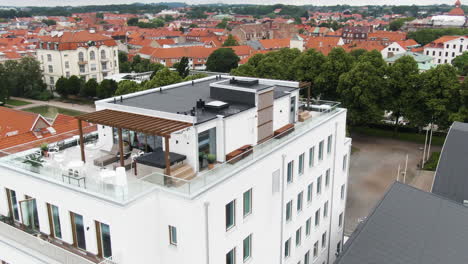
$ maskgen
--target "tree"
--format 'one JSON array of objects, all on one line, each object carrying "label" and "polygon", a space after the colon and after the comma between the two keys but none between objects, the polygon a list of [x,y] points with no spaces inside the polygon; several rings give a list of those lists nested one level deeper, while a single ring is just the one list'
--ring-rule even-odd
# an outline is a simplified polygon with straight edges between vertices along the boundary
[{"label": "tree", "polygon": [[136,26],[138,23],[139,19],[135,17],[131,18],[127,20],[127,25],[132,26]]},{"label": "tree", "polygon": [[67,80],[66,84],[67,94],[70,95],[78,95],[84,85],[84,80],[75,75],[73,75]]},{"label": "tree", "polygon": [[229,20],[230,19],[225,18],[221,21],[223,22],[218,23],[216,26],[216,28],[220,28],[223,29],[227,28],[227,27]]},{"label": "tree", "polygon": [[407,18],[402,18],[396,19],[389,24],[389,29],[392,31],[396,31],[400,30],[403,25],[407,22],[411,21],[415,19],[414,17],[405,17]]},{"label": "tree", "polygon": [[256,76],[255,71],[255,67],[248,63],[241,65],[240,66],[236,68],[231,70],[230,74],[234,76],[241,76],[254,77]]},{"label": "tree", "polygon": [[203,73],[199,73],[191,75],[185,77],[183,80],[184,81],[189,81],[203,78],[208,77],[208,75]]},{"label": "tree", "polygon": [[292,66],[292,70],[294,74],[294,80],[303,81],[314,83],[316,78],[320,74],[321,70],[321,66],[325,63],[326,58],[322,53],[318,52],[314,49],[310,49],[301,53],[293,62]]},{"label": "tree", "polygon": [[181,77],[177,72],[173,72],[168,69],[170,68],[165,67],[164,68],[160,70],[156,73],[152,79],[144,84],[144,90],[168,85],[176,83],[183,81]]},{"label": "tree", "polygon": [[97,93],[97,89],[99,85],[95,79],[93,78],[91,78],[83,85],[81,91],[80,90],[80,95],[86,97],[95,97]]},{"label": "tree", "polygon": [[417,62],[411,56],[403,56],[390,66],[389,67],[387,72],[388,88],[387,100],[385,100],[385,110],[392,112],[392,115],[395,119],[395,132],[399,131],[398,130],[399,121],[400,117],[407,117],[411,112],[413,107],[412,104],[419,91],[419,71]]},{"label": "tree", "polygon": [[449,118],[451,122],[456,121],[467,123],[468,121],[468,79],[465,79],[463,83],[461,84],[459,94],[459,108],[457,112],[451,113]]},{"label": "tree", "polygon": [[103,19],[104,19],[104,14],[100,12],[99,12],[97,13],[96,14],[96,18]]},{"label": "tree", "polygon": [[[9,97],[9,88],[7,84],[3,81],[1,81],[0,84],[0,105],[5,104]],[[5,80],[9,77],[6,76],[6,72],[5,68],[3,64],[0,64],[0,80]]]},{"label": "tree", "polygon": [[424,46],[425,45],[443,36],[448,35],[464,35],[468,34],[468,29],[466,28],[440,28],[434,29],[428,28],[430,29],[421,29],[413,32],[409,32],[407,37],[409,38],[407,39],[413,39],[420,44]]},{"label": "tree", "polygon": [[187,57],[182,57],[180,61],[177,65],[176,69],[180,76],[180,77],[184,78],[188,76],[190,71],[189,66],[189,61]]},{"label": "tree", "polygon": [[48,26],[55,25],[57,24],[55,20],[47,19],[42,19],[44,20],[40,21]]},{"label": "tree", "polygon": [[55,85],[55,90],[61,97],[66,98],[68,97],[68,91],[67,87],[68,83],[68,79],[62,76],[57,81]]},{"label": "tree", "polygon": [[142,90],[142,87],[137,83],[133,81],[129,80],[123,80],[118,83],[118,87],[116,91],[115,92],[115,96],[123,95],[136,92]]},{"label": "tree", "polygon": [[360,57],[366,53],[368,52],[364,49],[355,49],[349,52],[349,54],[355,58],[355,60],[359,59]]},{"label": "tree", "polygon": [[350,71],[355,60],[353,56],[345,51],[343,48],[339,47],[340,48],[333,48],[330,52],[326,58],[324,63],[320,66],[320,72],[312,86],[312,90],[313,94],[320,94],[322,99],[329,100],[338,100],[339,96],[337,89],[340,76],[345,73]]},{"label": "tree", "polygon": [[452,64],[457,70],[460,75],[465,76],[468,74],[468,52],[462,52],[464,53],[458,56],[453,59]]},{"label": "tree", "polygon": [[223,44],[224,47],[229,46],[239,46],[239,44],[235,37],[233,35],[229,34],[227,39],[226,40]]},{"label": "tree", "polygon": [[219,72],[230,72],[231,70],[232,69],[237,67],[240,60],[240,59],[231,48],[221,48],[216,50],[208,57],[206,64],[206,66],[208,71]]},{"label": "tree", "polygon": [[118,54],[119,64],[122,63],[127,62],[128,60],[128,56],[125,52],[119,51]]},{"label": "tree", "polygon": [[99,85],[97,88],[96,93],[96,95],[97,97],[102,99],[110,97],[114,95],[118,87],[118,83],[113,80],[108,79],[104,79]]},{"label": "tree", "polygon": [[45,91],[46,87],[43,81],[42,76],[42,71],[39,62],[35,59],[31,57],[27,56],[18,61],[9,60],[4,63],[6,75],[7,78],[0,81],[8,85],[10,89],[9,94],[13,96],[26,97],[30,98],[39,99],[39,96]]},{"label": "tree", "polygon": [[380,70],[369,61],[364,60],[356,63],[350,71],[341,75],[339,79],[338,88],[338,92],[340,95],[340,100],[348,110],[348,119],[351,124],[358,125],[367,124],[380,121],[383,115],[382,100],[383,94],[383,90],[386,85]]},{"label": "tree", "polygon": [[[263,57],[257,57],[253,62],[252,60],[252,64],[257,63],[255,72],[257,77],[266,78],[270,78],[269,76],[274,79],[288,80],[292,80],[296,78],[295,69],[290,65],[294,65],[294,61],[302,54],[298,49],[283,48],[277,51],[266,53]],[[262,59],[256,62],[260,58]]]}]

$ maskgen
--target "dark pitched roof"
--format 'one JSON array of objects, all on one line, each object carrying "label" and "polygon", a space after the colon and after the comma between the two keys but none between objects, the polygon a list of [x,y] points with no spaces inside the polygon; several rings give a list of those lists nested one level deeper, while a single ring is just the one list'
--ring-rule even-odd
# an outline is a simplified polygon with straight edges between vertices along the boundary
[{"label": "dark pitched roof", "polygon": [[443,147],[436,173],[432,190],[432,192],[462,204],[464,200],[468,200],[468,130],[468,124],[466,123],[454,122],[450,129]]},{"label": "dark pitched roof", "polygon": [[437,264],[444,263],[449,264],[468,263],[468,254],[466,254],[468,235],[468,208],[462,205],[428,192],[423,191],[401,183],[395,182],[374,210],[364,222],[359,225],[345,245],[344,250],[334,264]]}]

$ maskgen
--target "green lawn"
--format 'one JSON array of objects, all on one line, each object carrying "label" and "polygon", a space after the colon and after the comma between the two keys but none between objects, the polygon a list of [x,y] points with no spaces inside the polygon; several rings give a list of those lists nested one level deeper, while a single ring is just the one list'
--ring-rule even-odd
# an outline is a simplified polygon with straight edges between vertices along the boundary
[{"label": "green lawn", "polygon": [[29,102],[20,100],[12,99],[8,99],[6,102],[7,105],[16,106],[22,106],[32,104]]},{"label": "green lawn", "polygon": [[45,117],[48,118],[55,118],[55,116],[59,113],[72,116],[76,116],[84,113],[81,113],[83,112],[68,109],[60,108],[52,106],[46,105],[43,105],[39,106],[23,109],[22,110],[26,111],[40,114]]},{"label": "green lawn", "polygon": [[[399,140],[412,142],[417,143],[424,144],[425,138],[425,133],[417,134],[419,133],[414,133],[400,132],[396,134],[393,132],[395,131],[374,128],[362,127],[353,127],[349,129],[353,132],[365,135],[380,137],[387,138],[391,138]],[[446,137],[438,136],[433,136],[432,140],[432,144],[438,146],[443,146]]]},{"label": "green lawn", "polygon": [[425,164],[424,169],[426,170],[435,171],[437,167],[439,159],[441,153],[439,152],[433,152],[428,160]]}]

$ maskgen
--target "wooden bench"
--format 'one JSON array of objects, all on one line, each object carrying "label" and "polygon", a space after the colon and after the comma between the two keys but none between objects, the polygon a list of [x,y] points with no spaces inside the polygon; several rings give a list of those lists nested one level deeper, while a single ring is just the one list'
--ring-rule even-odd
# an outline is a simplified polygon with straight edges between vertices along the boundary
[{"label": "wooden bench", "polygon": [[309,111],[302,111],[304,112],[300,112],[298,115],[298,120],[299,122],[303,122],[308,119],[311,118],[311,115]]},{"label": "wooden bench", "polygon": [[287,135],[293,131],[294,131],[294,124],[288,124],[274,131],[274,137],[278,139],[283,137]]},{"label": "wooden bench", "polygon": [[231,164],[233,164],[246,157],[252,153],[252,145],[245,145],[231,152],[226,155],[226,161],[230,163]]}]

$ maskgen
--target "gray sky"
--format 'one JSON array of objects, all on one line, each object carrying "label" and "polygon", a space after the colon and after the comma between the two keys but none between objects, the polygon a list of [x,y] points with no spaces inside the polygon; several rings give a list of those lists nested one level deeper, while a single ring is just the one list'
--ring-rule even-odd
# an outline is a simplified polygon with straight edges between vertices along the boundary
[{"label": "gray sky", "polygon": [[[257,4],[274,4],[279,3],[301,5],[307,4],[320,5],[334,5],[339,4],[362,5],[385,5],[383,4],[392,5],[413,5],[448,4],[453,5],[456,0],[375,0],[210,0],[174,1],[168,0],[164,2],[185,2],[189,4],[212,3],[219,3],[240,4],[244,3]],[[98,0],[100,1],[92,0],[1,0],[0,5],[13,6],[54,6],[69,5],[73,6],[82,5],[122,4],[135,2],[150,3],[160,2],[162,1],[136,0]]]}]

